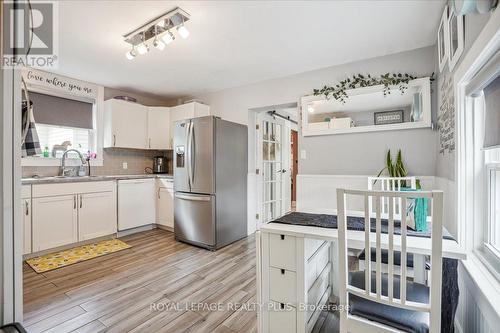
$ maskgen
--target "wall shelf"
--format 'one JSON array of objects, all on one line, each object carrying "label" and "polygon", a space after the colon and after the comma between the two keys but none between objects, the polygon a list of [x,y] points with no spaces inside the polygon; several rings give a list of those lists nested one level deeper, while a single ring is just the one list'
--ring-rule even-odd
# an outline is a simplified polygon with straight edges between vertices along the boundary
[{"label": "wall shelf", "polygon": [[[302,122],[302,136],[334,135],[342,134],[413,129],[428,128],[432,127],[431,116],[430,77],[414,79],[408,83],[408,88],[404,95],[400,93],[398,87],[391,87],[391,95],[383,96],[384,85],[380,85],[346,90],[348,96],[345,105],[332,98],[327,100],[324,96],[306,96],[301,98]],[[374,125],[373,116],[375,112],[403,110],[404,122],[392,124]],[[329,123],[318,119],[327,118],[336,118],[349,117],[353,119],[357,126],[345,128],[332,128]],[[415,95],[419,101],[420,116],[418,121],[411,121],[411,114],[415,104]]]}]

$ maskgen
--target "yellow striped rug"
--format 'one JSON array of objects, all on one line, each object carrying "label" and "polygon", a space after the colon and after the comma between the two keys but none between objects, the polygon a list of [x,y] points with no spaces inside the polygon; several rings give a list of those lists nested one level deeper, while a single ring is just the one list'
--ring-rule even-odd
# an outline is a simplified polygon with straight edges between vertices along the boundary
[{"label": "yellow striped rug", "polygon": [[27,264],[33,268],[38,273],[42,273],[94,258],[126,249],[131,248],[131,246],[120,240],[116,239],[106,240],[91,244],[80,246],[66,250],[56,252],[26,260]]}]

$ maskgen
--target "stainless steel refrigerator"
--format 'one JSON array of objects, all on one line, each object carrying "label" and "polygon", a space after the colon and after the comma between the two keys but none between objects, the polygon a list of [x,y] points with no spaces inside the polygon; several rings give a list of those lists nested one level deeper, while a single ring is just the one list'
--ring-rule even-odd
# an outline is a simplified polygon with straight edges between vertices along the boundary
[{"label": "stainless steel refrigerator", "polygon": [[247,236],[247,144],[248,138],[247,126],[226,121],[216,117],[209,116],[179,121],[174,124],[174,231],[176,239],[191,244],[213,250],[217,249]]}]

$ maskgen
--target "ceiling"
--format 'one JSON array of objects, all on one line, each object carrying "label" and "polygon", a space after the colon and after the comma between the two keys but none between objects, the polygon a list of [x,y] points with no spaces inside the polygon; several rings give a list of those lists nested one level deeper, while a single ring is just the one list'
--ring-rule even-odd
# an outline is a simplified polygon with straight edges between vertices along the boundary
[{"label": "ceiling", "polygon": [[[61,1],[59,7],[59,68],[54,72],[110,87],[165,98],[193,96],[335,65],[433,45],[444,1],[402,1],[266,1]],[[137,57],[132,61],[127,60],[124,55],[130,48],[123,40],[122,35],[177,6],[191,14],[191,19],[186,25],[192,34],[185,41],[179,37],[162,52],[153,49],[146,55]]]}]

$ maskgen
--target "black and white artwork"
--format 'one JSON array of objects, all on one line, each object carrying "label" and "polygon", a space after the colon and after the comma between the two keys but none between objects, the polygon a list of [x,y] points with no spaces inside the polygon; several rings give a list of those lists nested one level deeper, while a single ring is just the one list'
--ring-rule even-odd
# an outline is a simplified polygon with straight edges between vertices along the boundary
[{"label": "black and white artwork", "polygon": [[455,130],[455,108],[454,101],[453,76],[448,72],[441,77],[439,84],[439,93],[440,99],[439,104],[438,117],[439,145],[439,151],[441,154],[450,153],[455,150],[455,138],[454,134]]}]

